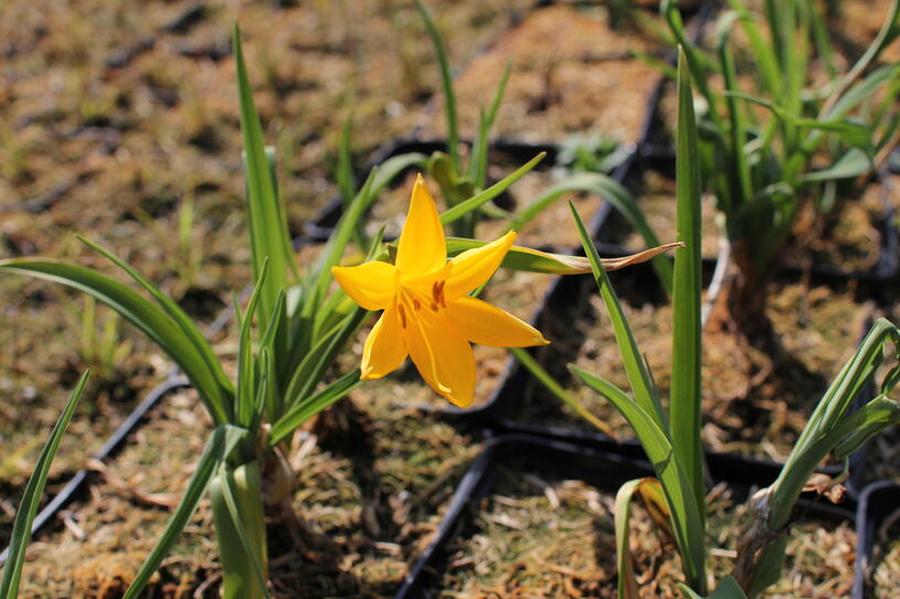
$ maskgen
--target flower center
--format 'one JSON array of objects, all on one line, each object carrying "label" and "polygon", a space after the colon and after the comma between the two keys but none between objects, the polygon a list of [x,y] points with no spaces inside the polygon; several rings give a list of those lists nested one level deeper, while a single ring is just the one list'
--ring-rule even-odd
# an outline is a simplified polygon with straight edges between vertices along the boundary
[{"label": "flower center", "polygon": [[401,327],[407,329],[410,318],[423,318],[428,321],[437,316],[442,308],[446,308],[446,301],[444,290],[447,280],[438,280],[431,285],[430,298],[425,289],[415,285],[401,285],[397,300],[397,304]]}]

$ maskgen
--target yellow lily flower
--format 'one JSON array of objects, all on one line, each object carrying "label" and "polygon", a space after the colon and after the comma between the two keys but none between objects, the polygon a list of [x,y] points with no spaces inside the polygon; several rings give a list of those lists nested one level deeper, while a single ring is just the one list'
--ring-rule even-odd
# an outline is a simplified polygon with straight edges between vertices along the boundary
[{"label": "yellow lily flower", "polygon": [[486,282],[494,273],[513,244],[517,234],[511,232],[486,245],[465,251],[448,261],[444,232],[434,200],[420,174],[413,189],[406,221],[400,236],[395,264],[374,261],[353,267],[332,267],[332,274],[344,291],[364,309],[384,311],[365,341],[360,376],[365,380],[379,379],[400,367],[409,355],[424,379],[436,392],[459,407],[469,407],[474,399],[476,368],[471,343],[499,347],[527,347],[549,343],[538,330],[507,312],[467,294]]}]

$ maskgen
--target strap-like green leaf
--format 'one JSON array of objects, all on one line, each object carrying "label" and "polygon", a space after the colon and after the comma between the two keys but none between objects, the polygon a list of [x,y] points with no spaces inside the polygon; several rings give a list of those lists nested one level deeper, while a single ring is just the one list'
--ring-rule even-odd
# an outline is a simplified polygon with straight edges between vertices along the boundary
[{"label": "strap-like green leaf", "polygon": [[[639,205],[625,188],[613,178],[600,173],[577,173],[556,184],[539,196],[523,209],[516,213],[509,228],[519,230],[538,215],[560,197],[573,192],[586,192],[598,195],[619,211],[643,239],[649,249],[660,245],[659,240],[647,221]],[[672,262],[667,256],[659,256],[653,260],[653,265],[664,288],[669,295],[672,291]]]},{"label": "strap-like green leaf", "polygon": [[208,367],[227,396],[233,392],[233,387],[214,352],[200,330],[179,305],[133,267],[104,247],[82,236],[78,236],[79,240],[111,261],[144,289],[181,329],[204,360]]},{"label": "strap-like green leaf", "polygon": [[872,159],[864,152],[856,148],[851,148],[830,167],[820,170],[808,173],[800,177],[799,180],[804,183],[809,183],[857,177],[869,172],[873,169]]},{"label": "strap-like green leaf", "polygon": [[[556,254],[521,246],[512,246],[500,266],[506,269],[547,274],[564,275],[587,274],[592,272],[590,261],[584,257],[565,254]],[[652,260],[661,254],[683,245],[678,242],[672,242],[628,255],[614,258],[602,258],[600,261],[605,271],[613,271]],[[488,242],[467,238],[448,237],[447,242],[447,251],[449,256],[454,256],[466,250],[483,246]],[[396,253],[396,244],[389,244],[392,255]]]},{"label": "strap-like green leaf", "polygon": [[[663,494],[658,479],[648,477],[627,481],[619,489],[615,497],[614,520],[616,543],[617,573],[617,594],[619,599],[639,599],[640,595],[633,569],[630,549],[629,530],[631,507],[635,495],[653,489],[649,492]],[[660,498],[663,502],[665,498]]]},{"label": "strap-like green leaf", "polygon": [[684,54],[679,50],[678,65],[678,98],[679,102],[676,153],[676,171],[677,237],[686,247],[675,250],[673,313],[672,377],[670,391],[669,418],[672,444],[691,481],[698,505],[703,505],[705,498],[703,456],[701,440],[701,291],[702,287],[699,155],[689,72],[685,64]]},{"label": "strap-like green leaf", "polygon": [[459,154],[459,137],[457,119],[456,99],[453,84],[451,71],[443,39],[429,12],[421,0],[416,0],[416,5],[426,27],[426,31],[432,42],[440,72],[445,102],[445,114],[447,122],[447,149],[452,161],[454,170],[457,174],[461,173]]},{"label": "strap-like green leaf", "polygon": [[659,428],[668,434],[668,423],[660,402],[657,390],[653,382],[644,359],[639,350],[632,331],[617,297],[602,266],[602,262],[581,218],[571,200],[570,206],[584,250],[591,264],[593,275],[601,297],[608,312],[627,376],[636,400],[645,412],[650,415]]},{"label": "strap-like green leaf", "polygon": [[509,348],[512,354],[529,372],[533,376],[544,385],[547,390],[577,413],[583,419],[608,436],[613,437],[614,433],[609,425],[595,416],[561,386],[540,364],[525,348]]},{"label": "strap-like green leaf", "polygon": [[608,381],[570,364],[569,369],[589,387],[609,400],[622,414],[630,424],[652,464],[657,477],[661,481],[671,513],[673,531],[683,562],[686,577],[691,588],[705,590],[705,537],[701,512],[702,507],[696,502],[691,483],[666,434],[648,412],[623,391]]},{"label": "strap-like green leaf", "polygon": [[18,594],[21,573],[25,558],[25,551],[32,532],[32,524],[39,507],[51,464],[57,452],[61,440],[80,400],[90,376],[88,372],[85,372],[72,392],[43,449],[37,460],[33,473],[26,486],[17,511],[12,533],[9,542],[7,560],[0,583],[0,599],[15,599]]},{"label": "strap-like green leaf", "polygon": [[[256,404],[255,365],[253,364],[251,331],[253,321],[262,291],[265,285],[268,274],[269,261],[267,257],[263,262],[259,276],[248,304],[246,312],[241,318],[238,348],[238,367],[236,401],[235,412],[238,426],[249,428],[253,421],[256,410]],[[280,291],[278,297],[282,296],[284,292]],[[275,307],[278,302],[277,297]]]},{"label": "strap-like green leaf", "polygon": [[488,148],[490,132],[494,123],[503,98],[511,69],[511,65],[507,63],[499,83],[491,105],[487,112],[482,111],[479,123],[478,135],[473,146],[469,167],[469,177],[477,190],[485,186],[488,163]]},{"label": "strap-like green leaf", "polygon": [[472,197],[455,205],[441,214],[440,218],[442,225],[448,225],[483,205],[501,194],[514,183],[532,169],[546,156],[546,152],[541,152],[521,167],[497,183]]},{"label": "strap-like green leaf", "polygon": [[286,438],[299,426],[307,420],[347,394],[360,384],[360,372],[358,369],[343,376],[325,387],[318,392],[306,398],[289,408],[281,418],[273,424],[269,438],[270,446],[274,446]]},{"label": "strap-like green leaf", "polygon": [[165,311],[120,282],[90,269],[73,264],[48,259],[32,258],[21,258],[0,261],[0,271],[22,274],[63,284],[89,294],[117,312],[147,335],[178,364],[201,396],[214,420],[219,424],[228,422],[231,398],[221,386],[219,378],[192,340]]},{"label": "strap-like green leaf", "polygon": [[306,397],[310,395],[322,378],[338,353],[361,325],[368,311],[358,308],[350,314],[331,332],[322,336],[300,363],[290,380],[286,388],[284,400],[286,406],[292,406],[303,401]]},{"label": "strap-like green leaf", "polygon": [[139,596],[158,567],[174,545],[203,495],[211,478],[239,442],[247,436],[247,431],[227,424],[216,428],[211,435],[198,462],[196,469],[178,506],[175,510],[156,546],[147,558],[126,592],[123,599],[132,599]]},{"label": "strap-like green leaf", "polygon": [[259,279],[266,256],[271,262],[269,276],[261,294],[260,324],[266,327],[280,290],[288,286],[287,278],[292,257],[290,236],[268,164],[260,121],[254,102],[242,50],[239,27],[235,24],[233,32],[233,44],[235,57],[241,128],[243,137],[246,174],[247,200],[254,280]]},{"label": "strap-like green leaf", "polygon": [[[223,599],[253,599],[257,597],[268,598],[267,578],[261,559],[265,559],[266,543],[266,534],[261,502],[262,486],[258,463],[254,463],[252,473],[247,471],[248,465],[241,467],[243,476],[253,476],[252,480],[238,480],[238,472],[223,462],[219,464],[216,476],[210,484],[210,489],[214,513],[218,510],[215,520],[217,524],[216,534],[226,536],[219,539],[220,551],[229,553],[228,558],[222,554],[224,577]],[[230,589],[230,576],[238,582],[238,589]],[[245,520],[250,520],[256,530],[248,530]],[[250,582],[250,576],[255,580],[255,584]],[[247,497],[251,493],[259,497]]]},{"label": "strap-like green leaf", "polygon": [[[336,174],[336,179],[344,210],[348,210],[355,195],[356,183],[352,167],[351,144],[352,115],[347,118],[342,128],[339,147]],[[357,244],[362,248],[367,246],[364,222],[360,220],[357,224],[355,234]]]}]

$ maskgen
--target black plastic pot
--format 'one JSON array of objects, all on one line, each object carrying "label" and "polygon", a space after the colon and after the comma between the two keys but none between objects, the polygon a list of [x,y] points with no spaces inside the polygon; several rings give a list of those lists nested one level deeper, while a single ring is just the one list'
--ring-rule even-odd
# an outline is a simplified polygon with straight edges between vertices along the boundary
[{"label": "black plastic pot", "polygon": [[852,594],[853,599],[865,599],[870,586],[869,581],[874,549],[879,541],[880,532],[885,525],[897,526],[900,521],[900,483],[892,481],[880,481],[868,485],[860,495],[857,508],[856,520],[857,540],[854,584]]},{"label": "black plastic pot", "polygon": [[[654,474],[649,462],[601,446],[578,444],[524,434],[508,434],[489,440],[462,480],[433,541],[414,564],[404,583],[395,595],[395,599],[438,597],[437,586],[446,565],[448,544],[458,535],[472,513],[478,509],[478,500],[490,493],[498,467],[502,465],[524,475],[542,473],[556,479],[580,479],[604,491],[615,492],[626,481]],[[725,482],[733,492],[735,501],[743,501],[753,490],[769,485],[774,479],[772,472],[741,468],[727,456],[710,456],[709,467],[713,482]],[[796,511],[804,517],[833,521],[853,521],[853,506],[843,507],[827,505],[813,498],[803,496],[798,503]]]}]

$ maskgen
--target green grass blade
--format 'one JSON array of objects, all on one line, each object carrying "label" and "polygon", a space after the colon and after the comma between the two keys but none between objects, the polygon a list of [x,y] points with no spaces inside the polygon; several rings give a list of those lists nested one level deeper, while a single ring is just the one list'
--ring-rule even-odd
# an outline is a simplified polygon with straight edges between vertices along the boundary
[{"label": "green grass blade", "polygon": [[765,39],[756,23],[755,17],[746,9],[741,0],[729,0],[730,7],[740,15],[740,24],[749,42],[756,65],[765,89],[771,97],[778,97],[781,88],[778,62],[771,43]]},{"label": "green grass blade", "polygon": [[[252,353],[253,342],[251,336],[252,325],[262,291],[268,275],[268,266],[269,262],[267,257],[263,264],[245,313],[241,319],[238,348],[238,365],[236,403],[235,413],[238,425],[244,428],[249,428],[253,421],[256,410],[256,390],[255,377],[256,373]],[[278,297],[282,297],[284,292],[280,292]],[[279,306],[277,300],[275,306]]]},{"label": "green grass blade", "polygon": [[707,81],[707,73],[708,65],[700,50],[687,38],[682,19],[675,0],[660,0],[660,12],[678,42],[684,50],[687,62],[699,90],[708,103],[709,118],[719,131],[726,130],[718,109],[718,97],[714,94]]},{"label": "green grass blade", "polygon": [[[510,229],[520,230],[560,197],[575,192],[587,192],[600,196],[618,210],[641,236],[649,249],[660,245],[659,240],[647,221],[639,205],[625,188],[611,177],[600,173],[578,173],[567,178],[551,187],[514,216]],[[668,294],[672,294],[672,264],[669,258],[661,255],[653,260],[653,266],[661,283]]]},{"label": "green grass blade", "polygon": [[210,370],[208,363],[191,340],[171,317],[159,307],[120,282],[90,269],[76,265],[47,259],[21,258],[0,261],[0,271],[26,275],[62,284],[86,293],[113,309],[143,332],[174,360],[185,373],[204,401],[214,421],[220,424],[228,422],[232,398],[221,386],[215,372]]},{"label": "green grass blade", "polygon": [[[730,122],[730,150],[728,158],[733,167],[729,169],[732,191],[729,195],[729,204],[725,209],[728,213],[749,202],[753,194],[748,155],[744,146],[746,142],[746,129],[744,119],[744,112],[735,97],[727,92],[737,91],[737,81],[733,56],[729,47],[731,26],[725,20],[725,29],[719,32],[718,53],[726,92],[725,100]],[[693,103],[690,95],[689,74],[682,74],[686,69],[680,66],[678,77],[679,88],[687,77],[688,94],[685,101]],[[696,136],[696,122],[691,105],[690,109],[692,134]],[[679,114],[688,108],[682,108],[682,97],[679,93]],[[679,50],[679,66],[683,64],[683,53]],[[695,154],[692,158],[699,159],[699,154]]]},{"label": "green grass blade", "polygon": [[368,311],[358,308],[350,314],[330,333],[322,336],[300,363],[287,386],[284,396],[285,406],[292,406],[301,402],[311,394],[322,378],[338,353],[361,325]]},{"label": "green grass blade", "polygon": [[663,527],[668,536],[672,536],[671,521],[672,515],[665,498],[664,491],[658,479],[649,477],[629,481],[622,485],[616,495],[614,511],[615,517],[614,521],[616,542],[618,594],[619,599],[637,599],[641,597],[633,570],[629,539],[629,529],[631,508],[635,495],[641,498],[657,527]]},{"label": "green grass blade", "polygon": [[455,173],[460,174],[459,137],[457,119],[456,99],[453,87],[452,76],[444,42],[428,10],[421,0],[416,0],[416,5],[425,25],[427,33],[431,39],[440,71],[445,101],[445,114],[447,122],[447,149],[450,156]]},{"label": "green grass blade", "polygon": [[629,422],[652,464],[657,477],[661,481],[667,502],[670,508],[673,531],[682,559],[685,576],[690,586],[702,593],[705,589],[705,538],[701,506],[697,504],[691,483],[666,434],[650,413],[620,389],[608,381],[570,364],[569,369],[589,387],[609,400]]},{"label": "green grass blade", "polygon": [[719,585],[713,593],[704,598],[703,595],[699,594],[682,583],[679,583],[679,589],[685,599],[748,599],[746,595],[737,582],[732,576],[728,576],[721,580]]},{"label": "green grass blade", "polygon": [[441,223],[447,225],[465,216],[498,196],[524,175],[535,167],[546,156],[546,152],[541,152],[521,167],[497,183],[472,197],[457,204],[447,210],[440,215]]},{"label": "green grass blade", "polygon": [[282,417],[273,424],[269,438],[269,444],[273,447],[285,439],[299,426],[318,413],[346,395],[360,384],[360,372],[358,369],[344,375],[321,390],[289,408]]},{"label": "green grass blade", "polygon": [[204,493],[211,478],[236,446],[246,435],[247,431],[228,425],[216,427],[211,435],[198,462],[196,469],[190,480],[183,496],[155,547],[146,559],[122,599],[133,599],[140,596],[150,579],[174,545],[197,506]]},{"label": "green grass blade", "polygon": [[702,285],[699,151],[691,91],[690,73],[686,67],[684,53],[678,52],[678,95],[679,103],[676,148],[676,169],[677,239],[687,246],[675,250],[675,260],[673,306],[673,362],[669,410],[669,416],[672,444],[691,481],[697,503],[702,506],[705,498],[703,455],[700,433],[702,424],[701,387],[701,293]]},{"label": "green grass blade", "polygon": [[631,510],[634,494],[644,479],[635,479],[626,482],[619,489],[616,495],[614,510],[614,520],[616,544],[617,578],[617,595],[619,599],[638,599],[640,595],[632,564],[629,537],[629,530]]},{"label": "green grass blade", "polygon": [[873,169],[872,159],[863,151],[857,148],[851,148],[832,165],[824,169],[810,172],[803,175],[797,179],[802,183],[810,183],[849,178],[853,178],[869,172]]},{"label": "green grass blade", "polygon": [[261,293],[260,324],[266,326],[277,299],[278,291],[288,285],[289,258],[285,254],[285,247],[290,245],[290,237],[269,169],[264,144],[261,124],[253,99],[242,50],[239,27],[235,25],[233,32],[233,45],[235,57],[241,128],[243,137],[249,223],[254,281],[258,280],[266,257],[271,260],[269,278]]},{"label": "green grass blade", "polygon": [[[341,134],[336,173],[336,179],[345,211],[349,209],[355,195],[356,185],[352,165],[351,144],[352,114],[343,125]],[[357,223],[355,234],[356,242],[360,248],[365,248],[368,244],[366,237],[364,224],[361,220]]]},{"label": "green grass blade", "polygon": [[62,438],[80,400],[90,377],[89,372],[85,372],[72,392],[44,447],[39,456],[32,475],[25,488],[17,511],[9,544],[7,560],[0,583],[0,599],[15,599],[18,594],[18,589],[27,546],[32,532],[32,524],[38,510],[52,462],[57,452]]},{"label": "green grass blade", "polygon": [[607,309],[629,382],[638,405],[649,415],[660,430],[668,431],[668,424],[658,396],[657,390],[652,380],[645,361],[638,348],[630,326],[625,317],[624,312],[604,270],[596,249],[574,204],[570,201],[570,206],[584,250],[591,264],[593,275],[601,297]]},{"label": "green grass blade", "polygon": [[490,133],[494,123],[504,95],[511,69],[511,64],[507,63],[499,83],[489,110],[481,113],[478,135],[473,147],[469,168],[469,177],[477,190],[482,189],[486,182],[488,159],[488,148]]},{"label": "green grass blade", "polygon": [[854,81],[864,73],[868,67],[896,37],[898,33],[898,17],[900,17],[900,0],[893,0],[887,16],[875,39],[863,55],[836,85],[835,89],[823,105],[821,115],[830,115],[833,108],[841,101],[841,97],[850,89]]}]

